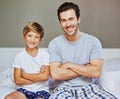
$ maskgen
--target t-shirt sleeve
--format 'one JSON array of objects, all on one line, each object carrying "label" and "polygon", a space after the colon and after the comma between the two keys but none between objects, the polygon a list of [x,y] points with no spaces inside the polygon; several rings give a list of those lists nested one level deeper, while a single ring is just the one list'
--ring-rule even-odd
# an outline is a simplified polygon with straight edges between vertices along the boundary
[{"label": "t-shirt sleeve", "polygon": [[59,52],[60,48],[59,50],[58,47],[56,46],[58,46],[55,41],[51,41],[48,47],[48,49],[50,57],[50,63],[53,62],[61,62],[61,61],[60,50]]},{"label": "t-shirt sleeve", "polygon": [[15,57],[15,58],[12,65],[14,68],[21,68],[21,64],[19,55],[18,53]]},{"label": "t-shirt sleeve", "polygon": [[94,39],[93,43],[93,47],[91,51],[90,60],[99,59],[97,58],[103,59],[102,46],[100,41],[98,40],[100,39],[95,38],[97,39]]}]

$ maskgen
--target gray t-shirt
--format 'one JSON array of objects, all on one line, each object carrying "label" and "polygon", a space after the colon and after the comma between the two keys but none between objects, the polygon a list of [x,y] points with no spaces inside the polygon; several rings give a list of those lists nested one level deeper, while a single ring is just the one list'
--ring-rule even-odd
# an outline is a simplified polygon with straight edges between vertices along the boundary
[{"label": "gray t-shirt", "polygon": [[[102,47],[100,41],[95,37],[91,35],[81,32],[82,33],[79,39],[73,42],[68,41],[64,36],[65,35],[61,35],[57,37],[51,41],[48,48],[50,56],[50,62],[58,62],[65,63],[69,62],[79,64],[86,64],[90,62],[90,60],[99,59],[97,58],[102,58]],[[78,77],[73,79],[61,81],[56,81],[50,80],[50,87],[67,86],[78,86],[87,84],[91,82],[92,82],[92,78],[84,77],[85,76],[80,76]]]}]

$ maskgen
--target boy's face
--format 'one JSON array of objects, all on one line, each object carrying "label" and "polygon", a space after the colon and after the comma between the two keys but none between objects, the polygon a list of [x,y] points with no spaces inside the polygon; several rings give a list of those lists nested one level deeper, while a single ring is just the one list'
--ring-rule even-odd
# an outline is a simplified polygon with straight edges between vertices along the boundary
[{"label": "boy's face", "polygon": [[28,34],[23,35],[24,41],[26,45],[26,47],[31,48],[35,48],[39,46],[41,40],[40,35],[39,33],[33,32],[31,31],[27,33]]}]

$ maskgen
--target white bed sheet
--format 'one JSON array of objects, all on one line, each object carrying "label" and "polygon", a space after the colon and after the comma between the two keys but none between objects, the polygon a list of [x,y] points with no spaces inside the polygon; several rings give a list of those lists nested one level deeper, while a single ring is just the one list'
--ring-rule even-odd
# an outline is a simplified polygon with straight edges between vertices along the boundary
[{"label": "white bed sheet", "polygon": [[119,98],[117,99],[120,99],[120,58],[114,58],[109,60],[108,60],[104,62],[102,74],[100,79],[99,80],[100,85],[101,84],[104,89],[110,92],[116,96]]},{"label": "white bed sheet", "polygon": [[4,86],[0,86],[0,99],[4,99],[5,96],[10,93],[16,90],[14,87]]},{"label": "white bed sheet", "polygon": [[13,76],[13,68],[8,68],[8,69],[4,71],[1,73],[0,74],[0,99],[4,99],[5,96],[10,93],[16,90],[14,81]]}]

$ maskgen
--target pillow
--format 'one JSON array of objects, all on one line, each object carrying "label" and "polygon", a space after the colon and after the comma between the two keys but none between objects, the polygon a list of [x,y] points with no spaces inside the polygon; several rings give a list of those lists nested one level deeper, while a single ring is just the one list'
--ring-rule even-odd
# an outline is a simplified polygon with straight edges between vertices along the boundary
[{"label": "pillow", "polygon": [[108,91],[113,92],[119,94],[120,94],[120,58],[115,58],[113,59],[112,59],[105,61],[103,65],[103,69],[102,74],[99,80],[99,82],[103,88],[107,90]]},{"label": "pillow", "polygon": [[114,58],[112,59],[111,59],[104,61],[103,67],[103,71],[120,71],[120,58]]},{"label": "pillow", "polygon": [[4,71],[1,73],[0,74],[0,86],[14,87],[15,89],[14,77],[13,73],[14,69],[12,68],[8,68],[8,69]]}]

